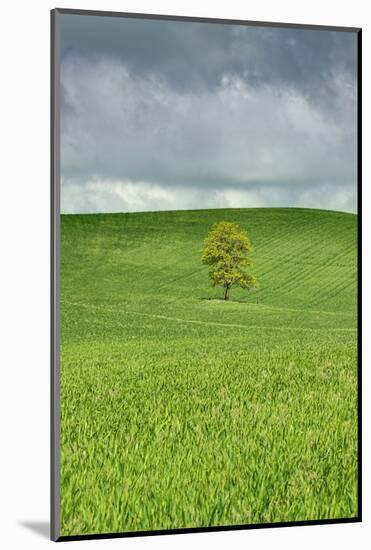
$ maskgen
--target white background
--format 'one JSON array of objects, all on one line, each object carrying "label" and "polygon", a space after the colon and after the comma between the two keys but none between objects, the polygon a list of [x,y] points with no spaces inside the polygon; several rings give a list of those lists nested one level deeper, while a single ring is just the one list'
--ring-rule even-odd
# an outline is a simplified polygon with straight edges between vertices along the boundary
[{"label": "white background", "polygon": [[1,7],[0,121],[1,139],[0,188],[0,304],[1,326],[0,363],[0,462],[0,543],[4,549],[39,548],[54,544],[48,540],[49,498],[49,132],[49,9],[61,7],[187,15],[269,21],[363,27],[363,62],[364,143],[363,150],[364,274],[364,385],[363,435],[364,451],[364,522],[360,524],[319,526],[95,541],[71,542],[68,548],[112,548],[123,547],[131,549],[189,548],[213,548],[217,547],[294,549],[299,548],[367,548],[367,534],[371,539],[370,516],[370,434],[367,420],[370,416],[370,381],[367,371],[370,358],[370,344],[365,335],[370,323],[370,291],[367,283],[370,279],[370,255],[366,249],[370,228],[368,214],[370,207],[370,165],[367,153],[370,149],[370,126],[371,66],[369,55],[371,38],[369,28],[371,21],[366,1],[320,0],[256,0],[252,2],[228,0],[223,2],[187,0],[159,1],[92,0],[66,1],[59,5],[47,0],[10,0]]}]

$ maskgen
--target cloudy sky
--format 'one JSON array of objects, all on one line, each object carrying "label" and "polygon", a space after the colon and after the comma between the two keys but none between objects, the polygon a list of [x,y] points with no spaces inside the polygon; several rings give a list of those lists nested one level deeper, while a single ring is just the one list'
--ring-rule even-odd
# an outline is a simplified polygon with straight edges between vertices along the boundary
[{"label": "cloudy sky", "polygon": [[61,15],[61,208],[64,213],[91,212],[117,212],[232,207],[296,206],[356,212],[356,33],[299,29],[71,15]]}]

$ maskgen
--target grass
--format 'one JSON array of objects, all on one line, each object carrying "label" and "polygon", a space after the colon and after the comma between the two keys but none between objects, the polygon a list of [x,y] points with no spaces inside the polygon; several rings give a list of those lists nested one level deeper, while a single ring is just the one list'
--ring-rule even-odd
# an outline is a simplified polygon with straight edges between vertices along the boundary
[{"label": "grass", "polygon": [[[296,209],[229,209],[148,213],[62,216],[61,296],[61,533],[67,535],[354,517],[357,513],[357,244],[355,215],[328,211]],[[254,247],[254,273],[262,285],[258,294],[232,289],[230,303],[220,300],[221,290],[209,287],[206,267],[200,263],[200,245],[212,223],[223,220],[236,222],[247,230]]]}]

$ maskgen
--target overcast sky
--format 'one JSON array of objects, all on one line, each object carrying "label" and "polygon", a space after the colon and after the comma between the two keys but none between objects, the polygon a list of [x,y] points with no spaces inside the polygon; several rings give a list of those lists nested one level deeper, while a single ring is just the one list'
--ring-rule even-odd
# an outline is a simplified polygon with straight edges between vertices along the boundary
[{"label": "overcast sky", "polygon": [[356,33],[157,20],[147,20],[63,14],[61,19],[61,208],[64,213],[93,212],[117,212],[232,207],[291,206],[320,208],[356,212]]}]

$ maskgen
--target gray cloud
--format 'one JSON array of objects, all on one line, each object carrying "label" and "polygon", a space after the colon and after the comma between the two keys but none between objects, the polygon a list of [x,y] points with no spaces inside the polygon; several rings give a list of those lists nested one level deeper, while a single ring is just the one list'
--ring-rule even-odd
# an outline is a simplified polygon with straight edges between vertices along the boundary
[{"label": "gray cloud", "polygon": [[131,74],[145,76],[153,74],[165,80],[168,86],[182,89],[214,87],[219,85],[221,75],[228,73],[248,76],[250,83],[281,83],[298,85],[308,94],[322,93],[318,86],[326,87],[328,76],[335,70],[348,73],[354,77],[356,69],[356,38],[354,33],[331,31],[202,23],[198,22],[134,19],[88,16],[64,15],[62,19],[62,58],[77,54],[89,59],[98,59],[103,56],[125,62]]},{"label": "gray cloud", "polygon": [[314,185],[307,189],[300,187],[293,188],[289,186],[264,184],[259,186],[223,187],[210,189],[183,187],[178,187],[174,189],[153,183],[95,179],[90,181],[82,188],[80,184],[75,182],[64,184],[62,199],[62,211],[70,213],[121,212],[131,212],[185,209],[199,209],[201,204],[208,208],[231,208],[277,206],[293,207],[298,205],[313,208],[348,211],[352,211],[354,204],[354,195],[346,185],[337,187],[335,191],[331,184]]},{"label": "gray cloud", "polygon": [[74,16],[62,16],[62,103],[62,208],[64,212],[93,211],[121,211],[234,206],[307,206],[354,211],[356,206],[356,123],[355,34],[349,33],[235,26]]}]

